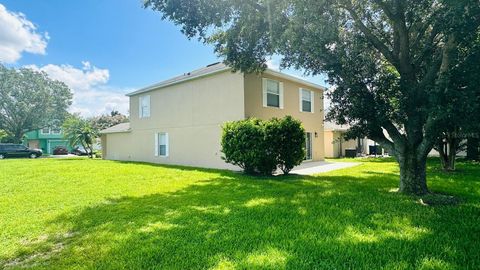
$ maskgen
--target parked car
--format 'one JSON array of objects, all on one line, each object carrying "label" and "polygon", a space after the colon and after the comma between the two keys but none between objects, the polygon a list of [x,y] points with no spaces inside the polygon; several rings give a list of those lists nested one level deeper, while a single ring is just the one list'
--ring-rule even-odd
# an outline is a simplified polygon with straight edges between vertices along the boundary
[{"label": "parked car", "polygon": [[32,149],[20,144],[0,144],[0,159],[8,158],[23,157],[35,158],[40,157],[43,153],[41,149]]},{"label": "parked car", "polygon": [[91,151],[87,150],[83,147],[78,146],[74,148],[71,152],[73,154],[79,156],[84,156],[89,154],[90,152]]},{"label": "parked car", "polygon": [[62,146],[57,146],[53,151],[53,155],[67,155],[68,153],[68,149],[66,147]]}]

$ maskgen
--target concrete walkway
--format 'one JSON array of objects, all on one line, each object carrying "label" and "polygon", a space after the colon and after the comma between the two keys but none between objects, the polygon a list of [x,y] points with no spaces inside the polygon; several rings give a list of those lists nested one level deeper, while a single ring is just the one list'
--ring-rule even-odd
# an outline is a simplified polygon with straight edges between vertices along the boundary
[{"label": "concrete walkway", "polygon": [[362,163],[357,162],[334,162],[319,161],[315,162],[305,162],[298,166],[293,169],[290,173],[292,174],[307,175],[311,175],[321,173],[323,173],[335,170],[347,168],[356,166]]}]

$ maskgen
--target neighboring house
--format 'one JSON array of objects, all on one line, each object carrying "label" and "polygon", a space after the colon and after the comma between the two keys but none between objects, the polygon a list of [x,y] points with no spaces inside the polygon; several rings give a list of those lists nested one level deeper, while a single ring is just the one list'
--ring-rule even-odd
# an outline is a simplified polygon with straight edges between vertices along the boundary
[{"label": "neighboring house", "polygon": [[64,139],[62,131],[60,128],[52,127],[46,127],[41,129],[28,132],[25,137],[24,144],[31,148],[35,148],[42,149],[44,154],[52,154],[54,149],[58,146],[65,146],[70,152],[71,148],[67,140]]},{"label": "neighboring house", "polygon": [[268,69],[261,75],[236,72],[232,73],[231,69],[223,64],[217,63],[208,66],[136,91],[127,95],[130,99],[130,123],[122,124],[101,131],[102,153],[104,158],[115,160],[126,160],[216,168],[237,168],[224,162],[221,158],[221,126],[226,122],[253,117],[264,119],[289,115],[301,121],[306,131],[307,145],[307,159],[317,161],[324,159],[323,125],[323,87],[298,78]]},{"label": "neighboring house", "polygon": [[344,157],[346,156],[346,150],[355,150],[357,154],[362,156],[369,155],[375,155],[375,150],[377,155],[385,154],[378,144],[377,145],[374,141],[367,138],[359,138],[345,141],[344,136],[349,127],[345,125],[337,125],[333,123],[329,122],[325,122],[324,129],[325,157],[333,158]]},{"label": "neighboring house", "polygon": [[[365,138],[359,138],[346,141],[343,138],[349,127],[348,125],[339,125],[329,122],[324,122],[324,141],[325,157],[330,158],[346,157],[346,150],[355,149],[358,155],[362,156],[387,155],[388,153],[381,146],[371,139]],[[428,155],[438,157],[439,153],[433,148]],[[462,157],[466,156],[466,151],[462,150],[457,153],[457,157]],[[388,133],[384,132],[386,137],[389,138]],[[447,147],[445,145],[445,151],[447,151]]]}]

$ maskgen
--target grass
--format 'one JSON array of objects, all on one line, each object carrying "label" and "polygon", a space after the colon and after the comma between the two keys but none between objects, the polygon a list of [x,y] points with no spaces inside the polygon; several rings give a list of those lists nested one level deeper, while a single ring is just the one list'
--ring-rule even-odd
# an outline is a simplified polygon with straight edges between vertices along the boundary
[{"label": "grass", "polygon": [[0,160],[0,268],[71,269],[355,269],[477,269],[480,264],[480,168],[478,164],[460,163],[456,173],[443,173],[435,159],[429,162],[429,186],[432,191],[453,195],[461,202],[454,206],[426,206],[414,198],[391,192],[398,184],[398,167],[390,160],[367,160],[358,166],[312,177],[296,176],[264,178],[257,179],[232,172],[83,159]]}]

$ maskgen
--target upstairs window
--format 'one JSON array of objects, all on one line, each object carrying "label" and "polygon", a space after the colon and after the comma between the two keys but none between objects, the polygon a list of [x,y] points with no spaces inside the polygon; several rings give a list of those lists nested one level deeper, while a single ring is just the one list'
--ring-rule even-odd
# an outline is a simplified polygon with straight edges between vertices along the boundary
[{"label": "upstairs window", "polygon": [[313,113],[314,111],[314,92],[312,91],[300,88],[299,91],[299,103],[300,111],[303,112],[309,112]]},{"label": "upstairs window", "polygon": [[150,95],[146,95],[144,96],[140,96],[139,99],[139,118],[145,118],[150,117]]},{"label": "upstairs window", "polygon": [[274,80],[263,78],[263,106],[266,107],[274,107],[283,109],[283,83]]},{"label": "upstairs window", "polygon": [[45,127],[41,129],[41,134],[47,135],[50,134],[50,128],[49,127]]},{"label": "upstairs window", "polygon": [[51,131],[52,134],[57,134],[57,135],[61,133],[61,129],[59,128],[52,128]]}]

